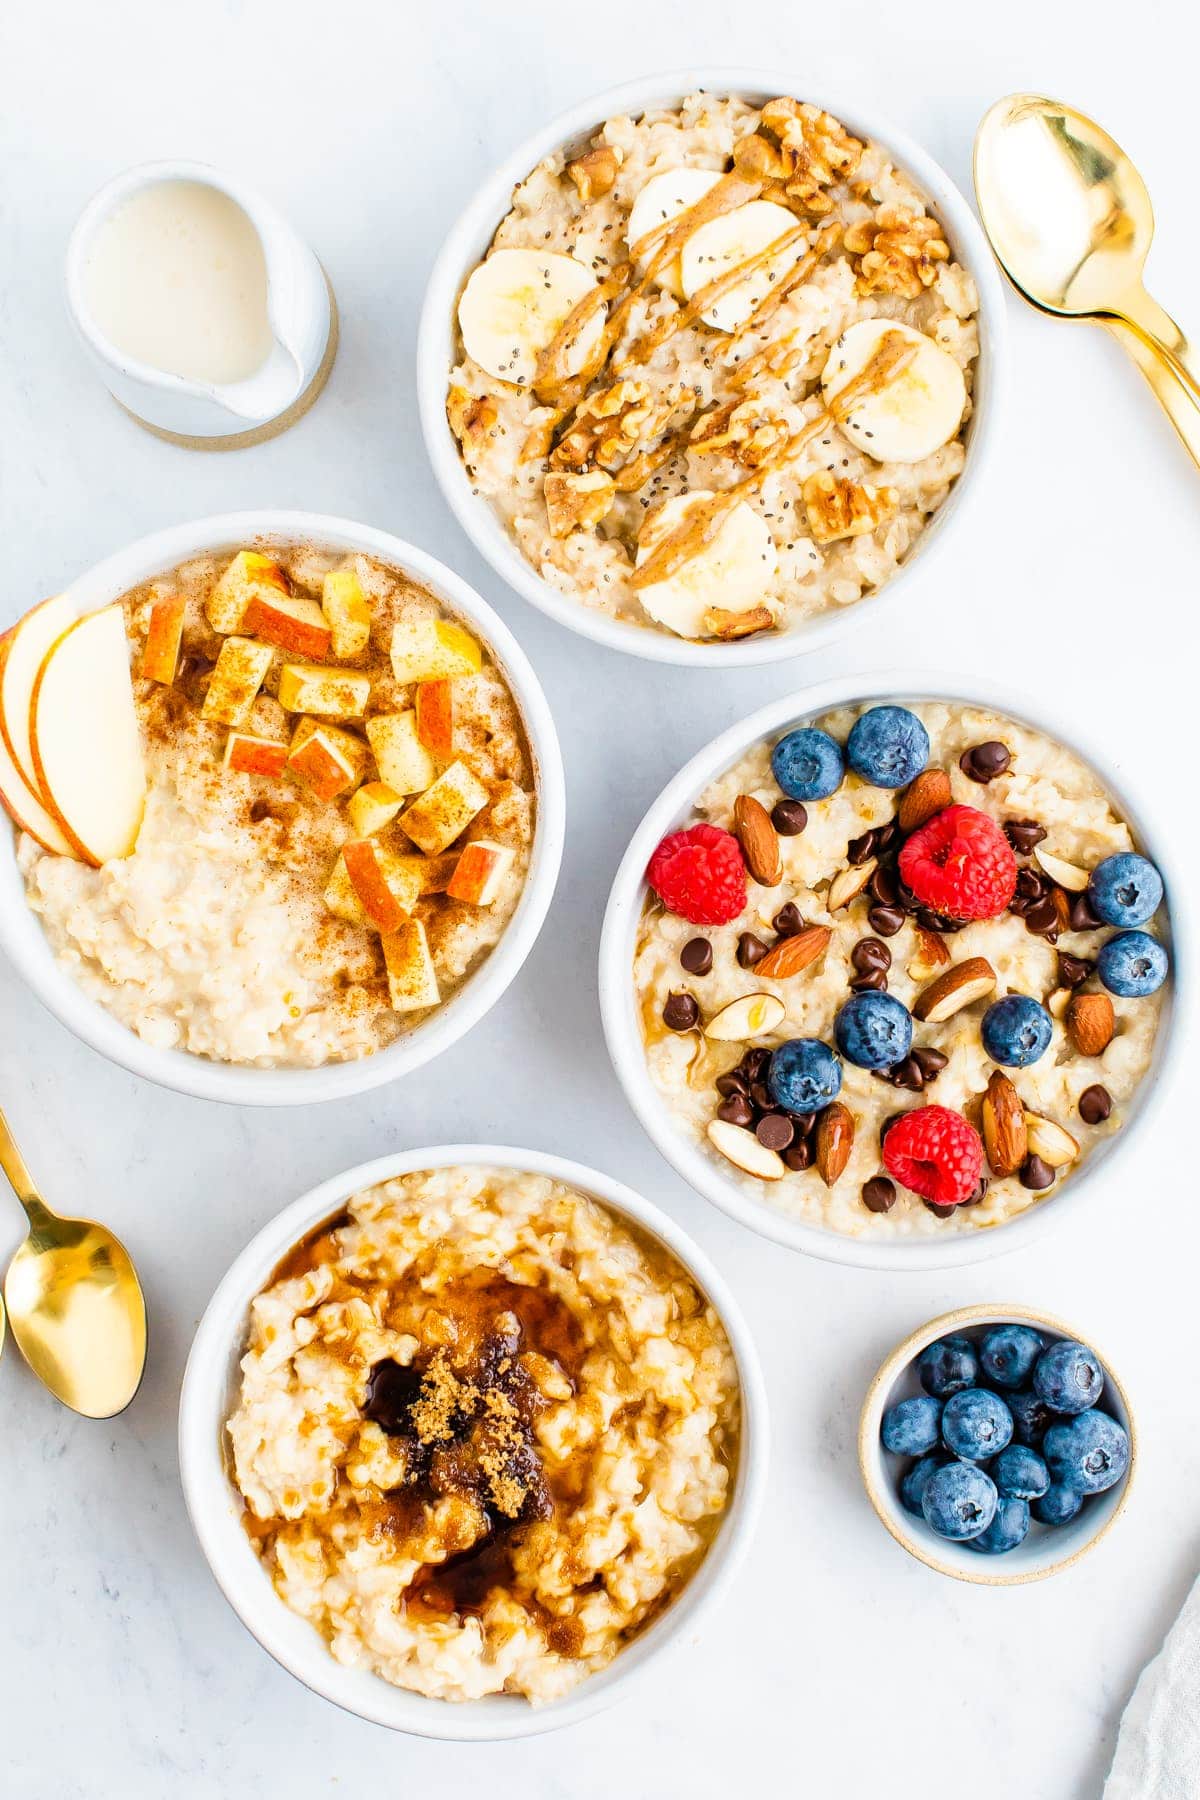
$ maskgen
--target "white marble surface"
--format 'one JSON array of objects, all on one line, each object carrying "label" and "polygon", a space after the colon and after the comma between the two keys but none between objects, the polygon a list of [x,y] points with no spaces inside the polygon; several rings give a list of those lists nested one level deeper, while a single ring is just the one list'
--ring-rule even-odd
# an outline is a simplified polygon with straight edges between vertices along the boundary
[{"label": "white marble surface", "polygon": [[[154,1310],[149,1377],[132,1411],[114,1425],[83,1424],[54,1407],[10,1349],[0,1365],[0,1683],[5,1793],[17,1800],[424,1793],[551,1800],[789,1790],[901,1800],[1094,1800],[1121,1706],[1183,1594],[1197,1559],[1195,1397],[1195,1109],[1185,1098],[1094,1197],[1087,1230],[993,1265],[902,1280],[805,1261],[740,1230],[685,1189],[653,1152],[623,1104],[601,1045],[593,962],[605,888],[630,829],[669,772],[722,725],[817,674],[902,661],[994,671],[1064,709],[1108,718],[1112,756],[1193,834],[1194,660],[1179,653],[1194,611],[1200,536],[1197,477],[1116,349],[1098,332],[1053,325],[1012,304],[1015,381],[994,483],[933,588],[918,586],[902,619],[812,661],[715,681],[604,654],[537,616],[488,573],[453,523],[424,464],[414,415],[412,357],[422,282],[447,220],[491,163],[552,110],[629,74],[729,57],[837,84],[888,109],[966,184],[971,131],[992,98],[1027,84],[1064,93],[1104,118],[1142,162],[1160,213],[1155,289],[1197,324],[1194,177],[1180,151],[1194,101],[1195,9],[1146,5],[1174,54],[1160,60],[1113,0],[1078,9],[1019,0],[988,10],[928,0],[907,30],[889,0],[832,8],[536,4],[283,0],[49,0],[3,11],[0,256],[3,623],[111,548],[167,522],[242,505],[298,505],[357,516],[411,536],[473,579],[523,636],[561,721],[572,805],[559,903],[522,977],[480,1030],[418,1078],[349,1103],[299,1112],[243,1112],[168,1095],[117,1071],[77,1044],[0,968],[0,1096],[51,1198],[109,1217],[138,1255]],[[257,1225],[305,1186],[386,1148],[461,1135],[523,1141],[599,1163],[664,1203],[722,1263],[760,1334],[777,1436],[768,1510],[740,1586],[703,1642],[684,1647],[620,1709],[565,1734],[495,1749],[403,1740],[333,1711],[279,1671],[243,1632],[210,1580],[188,1528],[177,1484],[173,1416],[187,1342],[216,1278]],[[1012,1296],[1059,1311],[1105,1345],[1136,1397],[1145,1442],[1140,1491],[1114,1540],[1072,1573],[1029,1590],[987,1592],[940,1579],[905,1557],[878,1526],[858,1485],[852,1442],[861,1391],[877,1360],[906,1329],[951,1304]],[[86,369],[60,305],[59,268],[70,223],[94,186],[129,161],[196,155],[242,173],[289,212],[325,261],[341,302],[344,341],[329,389],[312,414],[278,443],[209,458],[160,445],[121,416]],[[16,1212],[0,1204],[0,1251],[16,1241]]]}]

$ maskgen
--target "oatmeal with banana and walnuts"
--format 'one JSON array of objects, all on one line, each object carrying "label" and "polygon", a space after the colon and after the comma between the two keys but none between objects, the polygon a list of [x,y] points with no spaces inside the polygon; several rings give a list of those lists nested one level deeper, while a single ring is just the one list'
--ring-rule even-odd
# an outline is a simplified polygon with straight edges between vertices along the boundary
[{"label": "oatmeal with banana and walnuts", "polygon": [[907,1237],[997,1227],[1057,1190],[1127,1118],[1151,1063],[1168,968],[1163,883],[1095,773],[1073,752],[1033,728],[979,706],[929,702],[842,708],[753,748],[699,796],[687,827],[663,840],[651,860],[633,971],[649,1073],[677,1127],[765,1205],[843,1235]]},{"label": "oatmeal with banana and walnuts", "polygon": [[739,1386],[732,1348],[712,1307],[668,1251],[593,1199],[547,1177],[500,1168],[457,1167],[401,1176],[352,1197],[345,1213],[297,1246],[253,1303],[238,1403],[227,1427],[246,1528],[282,1600],[318,1630],[339,1662],[432,1697],[458,1702],[506,1692],[548,1702],[604,1666],[685,1586],[714,1538],[731,1496],[739,1438]]},{"label": "oatmeal with banana and walnuts", "polygon": [[485,960],[517,909],[530,861],[537,809],[532,762],[516,700],[490,652],[424,586],[372,557],[298,545],[200,556],[128,594],[121,603],[132,663],[133,701],[146,766],[144,812],[130,852],[99,863],[49,852],[25,836],[18,850],[27,896],[59,960],[87,994],[148,1043],[230,1063],[262,1067],[309,1066],[364,1057],[388,1045],[452,996]]},{"label": "oatmeal with banana and walnuts", "polygon": [[589,137],[547,157],[514,191],[511,208],[462,292],[446,412],[474,490],[491,505],[534,570],[558,591],[614,617],[693,639],[731,639],[792,626],[878,589],[907,557],[963,468],[978,348],[978,294],[921,193],[878,144],[856,138],[832,115],[787,97],[762,106],[701,93],[669,108],[609,120]]}]

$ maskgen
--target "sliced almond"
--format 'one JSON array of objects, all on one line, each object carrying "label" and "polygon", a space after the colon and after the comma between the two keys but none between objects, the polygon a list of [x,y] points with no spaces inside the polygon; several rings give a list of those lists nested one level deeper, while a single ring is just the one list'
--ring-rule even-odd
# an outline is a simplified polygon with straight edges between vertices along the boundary
[{"label": "sliced almond", "polygon": [[762,886],[771,887],[778,886],[782,879],[782,861],[778,836],[766,809],[753,795],[738,795],[734,808],[734,829],[739,840],[748,869],[753,879]]},{"label": "sliced almond", "polygon": [[1046,850],[1039,844],[1033,849],[1034,858],[1045,874],[1060,886],[1073,893],[1083,892],[1088,886],[1089,872]]},{"label": "sliced almond", "polygon": [[1073,996],[1071,988],[1059,988],[1052,991],[1046,1001],[1046,1006],[1052,1017],[1058,1020],[1063,1020]]},{"label": "sliced almond", "polygon": [[1025,1162],[1028,1151],[1028,1138],[1025,1112],[1013,1083],[999,1070],[993,1072],[982,1100],[981,1117],[985,1145],[989,1163],[995,1175],[1000,1178],[1015,1174]]},{"label": "sliced almond", "polygon": [[827,1186],[832,1187],[844,1172],[849,1160],[854,1140],[855,1126],[853,1117],[842,1103],[834,1101],[820,1113],[817,1124],[815,1161],[818,1172]]},{"label": "sliced almond", "polygon": [[786,1010],[784,1004],[777,996],[767,993],[751,993],[730,1002],[709,1020],[703,1029],[708,1038],[721,1041],[744,1041],[772,1031],[782,1020]]},{"label": "sliced almond", "polygon": [[964,1007],[994,990],[997,982],[995,971],[985,958],[974,957],[952,966],[922,991],[912,1008],[914,1016],[923,1022],[940,1023],[950,1018]]},{"label": "sliced almond", "polygon": [[909,785],[901,799],[898,811],[898,819],[901,831],[907,834],[915,831],[951,804],[952,794],[950,779],[947,773],[939,768],[927,768]]},{"label": "sliced almond", "polygon": [[815,962],[828,946],[832,933],[830,928],[822,925],[809,925],[798,933],[779,940],[756,966],[755,971],[761,979],[782,980],[798,974]]},{"label": "sliced almond", "polygon": [[1112,1001],[1106,993],[1073,994],[1066,1010],[1066,1024],[1071,1040],[1079,1054],[1090,1057],[1100,1056],[1112,1041],[1115,1029],[1115,1016]]},{"label": "sliced almond", "polygon": [[743,1171],[762,1180],[773,1181],[781,1179],[785,1172],[785,1165],[777,1153],[762,1145],[753,1133],[722,1120],[713,1119],[707,1127],[708,1138],[718,1152]]},{"label": "sliced almond", "polygon": [[945,968],[951,961],[950,953],[941,935],[917,924],[914,928],[917,942],[917,953],[907,966],[907,972],[910,978],[919,982],[927,981],[941,969]]},{"label": "sliced almond", "polygon": [[1053,1169],[1063,1168],[1078,1157],[1080,1145],[1070,1133],[1056,1122],[1036,1113],[1026,1112],[1024,1118],[1029,1153],[1038,1156]]},{"label": "sliced almond", "polygon": [[774,624],[774,615],[767,607],[759,605],[740,612],[733,612],[718,608],[711,608],[704,614],[703,623],[705,633],[727,641],[739,639],[770,627]]},{"label": "sliced almond", "polygon": [[867,887],[877,867],[877,859],[871,858],[858,867],[847,867],[835,876],[829,887],[826,904],[830,912],[834,912],[852,903]]}]

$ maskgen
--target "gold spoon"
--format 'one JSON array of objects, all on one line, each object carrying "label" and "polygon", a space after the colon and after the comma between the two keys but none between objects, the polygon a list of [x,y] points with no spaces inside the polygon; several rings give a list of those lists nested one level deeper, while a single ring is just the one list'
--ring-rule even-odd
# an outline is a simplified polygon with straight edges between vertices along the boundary
[{"label": "gold spoon", "polygon": [[126,1250],[110,1231],[92,1221],[62,1218],[53,1213],[38,1194],[3,1115],[0,1110],[0,1164],[29,1220],[30,1233],[13,1257],[3,1286],[13,1337],[35,1373],[63,1404],[90,1418],[108,1418],[122,1411],[137,1393],[146,1359],[146,1308],[137,1274]]},{"label": "gold spoon", "polygon": [[1094,320],[1106,326],[1143,372],[1194,460],[1200,465],[1200,386],[1184,333],[1146,291],[1141,275],[1155,228],[1151,203],[1144,181],[1126,154],[1094,121],[1062,103],[1032,94],[1015,94],[995,103],[981,122],[975,142],[974,179],[981,216],[997,258],[1014,286],[1034,305],[1057,316]]}]

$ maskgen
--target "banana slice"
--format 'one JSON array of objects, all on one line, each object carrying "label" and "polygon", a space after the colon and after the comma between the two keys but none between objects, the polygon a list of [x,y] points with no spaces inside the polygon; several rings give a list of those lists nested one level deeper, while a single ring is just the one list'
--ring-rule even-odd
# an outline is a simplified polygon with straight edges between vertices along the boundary
[{"label": "banana slice", "polygon": [[[639,192],[632,206],[626,228],[627,241],[631,251],[648,234],[681,214],[702,199],[721,178],[719,172],[690,168],[673,168],[651,178]],[[685,297],[679,259],[677,258],[656,277],[656,284],[681,300]]]},{"label": "banana slice", "polygon": [[889,319],[866,319],[849,327],[834,345],[820,378],[827,401],[865,367],[887,334],[897,333],[918,347],[914,360],[879,390],[852,404],[839,427],[855,447],[880,462],[920,462],[956,435],[967,402],[962,370],[950,355],[923,333]]},{"label": "banana slice", "polygon": [[[648,616],[684,638],[706,637],[705,616],[713,607],[728,613],[742,613],[757,605],[773,580],[778,568],[777,550],[765,521],[744,501],[737,504],[711,542],[703,546],[672,575],[640,589],[638,597]],[[642,565],[664,537],[682,523],[691,509],[698,503],[713,497],[708,491],[695,491],[671,498],[643,521],[636,562]]]},{"label": "banana slice", "polygon": [[[690,300],[697,292],[763,250],[799,223],[792,211],[771,201],[752,201],[699,227],[683,244],[680,260],[684,296]],[[701,315],[705,323],[717,329],[732,331],[749,317],[787,267],[802,253],[804,240],[797,240],[789,249],[783,262],[772,260],[732,288]]]},{"label": "banana slice", "polygon": [[[458,319],[466,352],[484,371],[506,382],[528,386],[534,375],[539,357],[576,306],[597,285],[590,271],[568,255],[527,249],[497,249],[473,271],[459,300]],[[572,364],[579,366],[603,329],[602,309],[589,323],[576,346]]]}]

